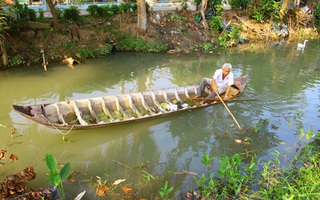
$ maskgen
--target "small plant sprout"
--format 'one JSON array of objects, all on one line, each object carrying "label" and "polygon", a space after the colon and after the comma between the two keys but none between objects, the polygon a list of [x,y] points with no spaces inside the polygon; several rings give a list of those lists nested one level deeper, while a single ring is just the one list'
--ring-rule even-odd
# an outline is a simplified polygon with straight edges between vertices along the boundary
[{"label": "small plant sprout", "polygon": [[159,191],[160,196],[165,200],[169,200],[168,199],[169,194],[173,191],[174,187],[172,187],[168,188],[168,181],[166,181],[164,185]]},{"label": "small plant sprout", "polygon": [[57,161],[55,157],[51,154],[48,153],[46,156],[46,164],[49,170],[49,180],[52,185],[58,188],[57,189],[57,190],[61,198],[61,199],[65,199],[65,196],[62,182],[65,180],[66,180],[69,175],[70,169],[70,164],[69,162],[65,164],[61,170],[61,172],[57,167]]}]

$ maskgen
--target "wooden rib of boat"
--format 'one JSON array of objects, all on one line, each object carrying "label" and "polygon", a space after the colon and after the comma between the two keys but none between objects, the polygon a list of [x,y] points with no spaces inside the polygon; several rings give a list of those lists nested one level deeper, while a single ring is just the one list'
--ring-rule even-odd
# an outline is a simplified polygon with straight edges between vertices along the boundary
[{"label": "wooden rib of boat", "polygon": [[[38,123],[49,127],[64,130],[68,130],[72,129],[77,130],[104,127],[143,120],[171,114],[188,110],[196,109],[212,105],[221,102],[217,101],[202,106],[198,101],[193,99],[196,95],[197,85],[162,89],[158,90],[116,95],[69,101],[63,101],[54,103],[22,106],[24,105],[12,105],[13,109],[25,117]],[[230,91],[229,98],[231,99],[237,96],[243,91],[248,80],[248,75],[235,79],[235,83]]]}]

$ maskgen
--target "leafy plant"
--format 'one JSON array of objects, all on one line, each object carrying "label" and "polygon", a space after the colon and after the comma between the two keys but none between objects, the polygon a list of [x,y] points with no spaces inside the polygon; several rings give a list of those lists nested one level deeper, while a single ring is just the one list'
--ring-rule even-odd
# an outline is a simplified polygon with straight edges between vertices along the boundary
[{"label": "leafy plant", "polygon": [[165,200],[167,200],[170,193],[173,191],[174,187],[172,187],[168,188],[168,181],[166,181],[164,185],[159,191],[160,196]]},{"label": "leafy plant", "polygon": [[69,20],[73,21],[75,22],[80,20],[80,10],[75,6],[70,6],[70,7],[63,10],[63,18]]},{"label": "leafy plant", "polygon": [[46,156],[46,163],[47,167],[49,170],[49,180],[52,185],[56,187],[59,194],[62,199],[65,199],[65,196],[62,182],[65,180],[66,180],[69,175],[70,171],[70,164],[69,162],[65,164],[61,170],[61,172],[57,167],[57,161],[55,157],[51,154],[48,153]]},{"label": "leafy plant", "polygon": [[214,158],[213,157],[209,157],[205,152],[202,157],[201,163],[202,163],[207,167],[209,167],[210,166],[212,161],[213,161]]},{"label": "leafy plant", "polygon": [[318,3],[317,4],[315,10],[315,24],[319,34],[320,32],[320,2]]},{"label": "leafy plant", "polygon": [[145,174],[143,175],[147,182],[150,183],[151,179],[155,179],[154,176],[151,176],[153,175],[144,170],[140,170]]},{"label": "leafy plant", "polygon": [[212,31],[218,31],[222,29],[223,27],[223,25],[221,21],[221,16],[215,16],[213,17],[212,17],[209,23],[210,27]]},{"label": "leafy plant", "polygon": [[279,19],[280,17],[279,15],[281,7],[281,1],[271,0],[261,0],[263,1],[259,3],[257,8],[254,8],[253,11],[252,18],[261,23],[271,19],[271,20],[275,21]]}]

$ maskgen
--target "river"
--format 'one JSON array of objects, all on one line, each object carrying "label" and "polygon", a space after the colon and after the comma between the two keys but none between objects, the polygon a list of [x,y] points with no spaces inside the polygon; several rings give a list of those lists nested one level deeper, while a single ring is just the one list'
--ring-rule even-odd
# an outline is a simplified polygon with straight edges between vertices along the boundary
[{"label": "river", "polygon": [[[309,40],[304,51],[296,51],[297,41],[291,41],[283,46],[269,46],[262,50],[240,51],[187,55],[178,55],[131,53],[116,53],[101,59],[87,60],[79,65],[75,65],[73,69],[63,64],[48,64],[46,73],[41,66],[0,72],[0,108],[0,150],[7,150],[7,157],[1,160],[0,173],[0,180],[13,173],[21,171],[28,166],[34,167],[37,177],[27,185],[34,189],[49,186],[45,157],[47,153],[53,154],[61,164],[70,162],[73,179],[64,182],[66,192],[71,199],[86,189],[85,199],[111,199],[122,192],[111,183],[119,179],[126,179],[121,185],[134,190],[140,198],[153,199],[159,195],[158,191],[167,180],[170,187],[174,187],[172,199],[182,199],[186,191],[192,188],[193,172],[201,175],[207,169],[201,162],[204,152],[214,158],[214,167],[218,166],[218,157],[231,156],[237,153],[241,154],[245,163],[254,155],[260,160],[271,160],[274,152],[279,152],[281,165],[287,166],[307,141],[305,137],[299,139],[300,129],[306,132],[311,131],[315,134],[320,131],[319,119],[320,115],[320,40]],[[203,77],[210,77],[224,62],[231,62],[235,76],[248,75],[250,79],[244,91],[239,98],[252,100],[228,103],[229,108],[243,129],[240,131],[231,116],[222,104],[160,118],[107,128],[66,132],[62,132],[36,124],[13,111],[10,105],[15,104],[25,105],[54,102],[67,99],[71,100],[178,86],[198,84]],[[95,194],[97,186],[97,175],[110,188],[114,190],[105,197],[99,197]],[[19,160],[10,161],[9,157],[13,153]],[[236,143],[240,140],[251,144]],[[63,141],[64,133],[67,140]],[[259,128],[258,132],[253,130]]]}]

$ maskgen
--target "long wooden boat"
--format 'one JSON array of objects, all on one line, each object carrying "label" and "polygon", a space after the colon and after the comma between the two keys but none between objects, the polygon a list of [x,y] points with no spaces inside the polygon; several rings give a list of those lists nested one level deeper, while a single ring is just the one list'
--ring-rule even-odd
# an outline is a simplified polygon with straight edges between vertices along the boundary
[{"label": "long wooden boat", "polygon": [[[154,91],[148,91],[126,94],[114,95],[76,100],[69,100],[53,103],[33,105],[12,105],[13,109],[25,117],[38,123],[49,127],[64,130],[77,130],[104,127],[143,120],[171,114],[188,110],[197,109],[219,103],[219,101],[213,101],[209,104],[203,105],[195,98],[198,85],[162,89]],[[244,76],[236,79],[234,84],[230,92],[229,97],[231,99],[236,97],[243,91],[248,80],[248,76]]]}]

